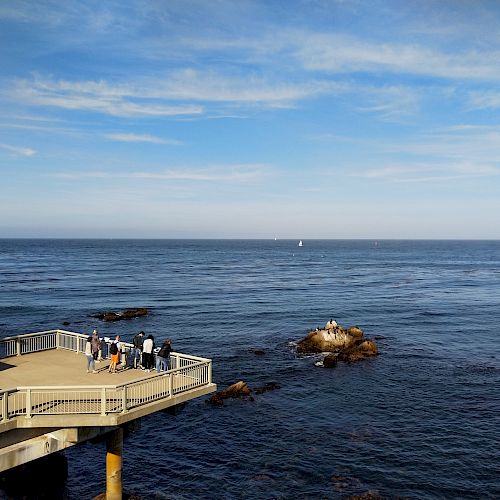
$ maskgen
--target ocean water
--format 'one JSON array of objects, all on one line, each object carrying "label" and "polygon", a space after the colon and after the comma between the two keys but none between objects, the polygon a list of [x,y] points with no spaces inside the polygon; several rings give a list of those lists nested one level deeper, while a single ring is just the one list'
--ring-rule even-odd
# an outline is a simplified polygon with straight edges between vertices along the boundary
[{"label": "ocean water", "polygon": [[[102,335],[120,334],[128,340],[141,329],[160,339],[172,337],[175,350],[213,358],[213,376],[220,389],[240,379],[255,388],[273,380],[281,389],[256,396],[254,401],[230,400],[221,408],[210,407],[203,398],[189,403],[179,415],[156,414],[143,419],[140,429],[126,437],[124,448],[124,489],[148,499],[270,499],[315,498],[340,499],[370,491],[386,498],[435,499],[500,499],[500,241],[306,241],[300,249],[296,241],[232,240],[0,240],[0,337],[62,327],[63,320],[72,322],[68,329],[86,333],[96,326]],[[353,365],[341,364],[334,370],[315,367],[318,357],[296,356],[292,343],[333,317],[343,326],[360,325],[368,338],[377,338],[380,356]],[[88,443],[65,451],[69,464],[69,498],[88,499],[105,490],[105,449],[103,443]],[[93,312],[146,305],[151,313],[145,318],[108,324],[89,317]],[[262,357],[254,354],[257,349],[266,351]]]}]

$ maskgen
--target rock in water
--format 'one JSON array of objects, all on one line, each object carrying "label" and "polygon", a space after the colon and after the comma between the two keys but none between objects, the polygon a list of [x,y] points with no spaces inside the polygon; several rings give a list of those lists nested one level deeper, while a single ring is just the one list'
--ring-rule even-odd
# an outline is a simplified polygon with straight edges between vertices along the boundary
[{"label": "rock in water", "polygon": [[147,308],[134,308],[132,309],[127,309],[121,312],[105,311],[107,312],[98,313],[92,316],[107,322],[110,322],[128,319],[132,319],[137,317],[146,316],[148,312]]},{"label": "rock in water", "polygon": [[367,339],[359,343],[346,350],[339,353],[338,358],[339,361],[344,361],[350,363],[354,362],[370,357],[374,356],[378,354],[378,349],[374,341]]},{"label": "rock in water", "polygon": [[328,354],[323,360],[323,366],[326,368],[335,368],[337,364],[337,355],[335,354]]},{"label": "rock in water", "polygon": [[333,326],[331,322],[327,322],[329,328],[325,329],[317,329],[308,333],[305,337],[297,343],[297,353],[319,353],[324,352],[339,353],[328,355],[323,359],[323,366],[330,368],[334,367],[338,361],[353,362],[373,356],[378,355],[378,349],[374,341],[369,339],[365,339],[363,330],[357,326],[352,326],[346,329],[339,325]]},{"label": "rock in water", "polygon": [[137,317],[144,316],[148,314],[148,310],[145,308],[136,308],[134,309],[128,309],[122,312],[122,315],[123,319],[132,319]]},{"label": "rock in water", "polygon": [[216,393],[209,398],[208,403],[217,406],[223,406],[224,403],[223,400],[229,398],[243,398],[247,397],[251,395],[252,391],[244,381],[240,381],[231,385],[224,390]]},{"label": "rock in water", "polygon": [[353,326],[349,328],[348,327],[347,333],[353,337],[357,339],[361,339],[363,337],[364,333],[362,329],[357,326]]},{"label": "rock in water", "polygon": [[266,392],[274,390],[282,388],[281,387],[278,383],[274,382],[269,382],[263,386],[255,389],[255,394],[262,394]]},{"label": "rock in water", "polygon": [[343,328],[339,326],[332,329],[319,329],[308,333],[305,338],[298,342],[297,347],[297,352],[302,353],[337,352],[353,345],[356,341],[357,337],[351,335]]}]

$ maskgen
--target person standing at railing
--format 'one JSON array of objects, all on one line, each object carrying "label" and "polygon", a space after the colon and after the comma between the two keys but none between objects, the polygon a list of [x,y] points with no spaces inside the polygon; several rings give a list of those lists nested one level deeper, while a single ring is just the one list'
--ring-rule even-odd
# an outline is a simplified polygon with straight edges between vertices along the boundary
[{"label": "person standing at railing", "polygon": [[109,373],[116,373],[116,369],[119,358],[119,347],[117,341],[115,340],[116,341],[112,341],[109,345],[109,353],[111,356],[111,362],[108,369]]},{"label": "person standing at railing", "polygon": [[171,339],[166,339],[163,343],[159,351],[156,356],[156,372],[167,371],[169,368],[170,354],[172,350]]},{"label": "person standing at railing", "polygon": [[141,364],[142,348],[143,348],[144,336],[145,335],[144,331],[140,331],[137,335],[135,335],[132,341],[133,346],[130,351],[129,356],[128,363],[129,367],[134,368],[139,368]]},{"label": "person standing at railing", "polygon": [[117,335],[115,338],[114,342],[116,343],[118,350],[118,362],[116,362],[121,364],[122,358],[122,344],[120,335]]},{"label": "person standing at railing", "polygon": [[88,336],[85,349],[85,353],[87,361],[87,373],[90,373],[90,367],[92,367],[92,373],[98,373],[95,369],[95,361],[92,350],[92,336]]},{"label": "person standing at railing", "polygon": [[153,353],[155,346],[154,342],[154,338],[152,335],[148,335],[147,339],[144,340],[143,345],[143,353],[142,358],[143,366],[146,372],[150,372],[153,367]]},{"label": "person standing at railing", "polygon": [[95,362],[99,362],[100,361],[99,357],[99,353],[101,349],[101,342],[100,340],[96,329],[94,329],[91,338],[91,343],[92,355]]}]

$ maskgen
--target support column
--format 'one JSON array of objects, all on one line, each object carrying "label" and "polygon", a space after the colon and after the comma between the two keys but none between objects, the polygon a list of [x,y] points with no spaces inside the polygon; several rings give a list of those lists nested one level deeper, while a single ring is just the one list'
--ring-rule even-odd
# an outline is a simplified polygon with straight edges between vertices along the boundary
[{"label": "support column", "polygon": [[106,451],[106,500],[122,500],[122,465],[123,443],[123,428],[118,428],[107,434],[106,443],[107,450]]}]

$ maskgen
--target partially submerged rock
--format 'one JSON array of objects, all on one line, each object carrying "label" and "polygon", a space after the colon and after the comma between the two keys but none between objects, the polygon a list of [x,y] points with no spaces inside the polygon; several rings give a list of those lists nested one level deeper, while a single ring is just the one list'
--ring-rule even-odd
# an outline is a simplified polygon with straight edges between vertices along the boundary
[{"label": "partially submerged rock", "polygon": [[336,367],[338,359],[338,355],[333,353],[332,354],[328,354],[323,360],[323,366],[326,368],[332,368]]},{"label": "partially submerged rock", "polygon": [[137,317],[146,316],[148,312],[147,308],[141,308],[137,308],[127,309],[123,311],[119,312],[115,312],[109,311],[104,312],[93,315],[93,317],[100,319],[107,322],[120,321],[118,320],[132,319]]},{"label": "partially submerged rock", "polygon": [[224,402],[223,400],[229,398],[246,398],[251,395],[252,391],[244,381],[238,381],[225,389],[225,390],[217,392],[209,398],[208,403],[217,406],[223,406]]},{"label": "partially submerged rock", "polygon": [[378,348],[373,340],[366,339],[357,344],[350,348],[343,351],[338,354],[338,361],[344,361],[350,363],[354,362],[370,357],[374,356],[378,354]]},{"label": "partially submerged rock", "polygon": [[206,402],[215,406],[224,406],[224,400],[230,398],[246,399],[253,401],[252,393],[259,395],[263,393],[281,388],[279,384],[275,382],[267,382],[264,386],[257,388],[253,391],[243,380],[231,385],[224,390],[213,394]]},{"label": "partially submerged rock", "polygon": [[259,395],[272,390],[280,389],[281,387],[278,383],[274,382],[268,382],[263,386],[255,389],[255,394]]},{"label": "partially submerged rock", "polygon": [[378,355],[378,349],[374,341],[369,339],[364,338],[364,331],[356,325],[346,329],[339,325],[335,321],[330,320],[323,329],[317,328],[309,333],[301,340],[297,344],[297,353],[333,353],[327,355],[323,360],[323,366],[330,368],[335,367],[338,361],[353,362],[373,356]]}]

